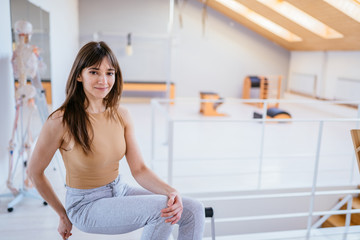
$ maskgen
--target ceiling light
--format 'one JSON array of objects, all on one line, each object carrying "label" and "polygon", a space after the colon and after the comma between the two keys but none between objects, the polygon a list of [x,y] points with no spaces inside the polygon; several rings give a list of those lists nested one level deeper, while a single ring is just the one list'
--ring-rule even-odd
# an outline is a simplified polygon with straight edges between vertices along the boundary
[{"label": "ceiling light", "polygon": [[302,41],[300,37],[284,28],[277,24],[271,21],[241,4],[234,0],[215,0],[235,12],[241,15],[251,21],[255,23],[263,28],[284,39],[287,41],[291,42],[295,42]]},{"label": "ceiling light", "polygon": [[344,13],[355,20],[359,22],[360,22],[360,1],[356,0],[323,0],[326,2]]},{"label": "ceiling light", "polygon": [[258,1],[280,14],[301,26],[323,38],[327,39],[342,38],[343,36],[342,34],[336,31],[320,21],[303,11],[291,4],[285,1],[281,0],[256,0]]}]

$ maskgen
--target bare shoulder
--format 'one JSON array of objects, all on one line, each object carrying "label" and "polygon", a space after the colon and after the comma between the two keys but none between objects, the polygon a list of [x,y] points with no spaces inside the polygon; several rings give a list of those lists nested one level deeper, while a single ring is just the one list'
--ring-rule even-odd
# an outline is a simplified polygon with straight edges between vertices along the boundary
[{"label": "bare shoulder", "polygon": [[63,120],[63,111],[57,110],[51,114],[47,120],[44,125],[45,130],[52,132],[63,133],[64,129]]},{"label": "bare shoulder", "polygon": [[117,107],[119,113],[123,115],[127,115],[128,114],[128,110],[123,106],[119,105],[118,108]]},{"label": "bare shoulder", "polygon": [[54,112],[50,114],[49,119],[57,121],[61,120],[62,121],[64,113],[62,110],[58,110],[54,111]]},{"label": "bare shoulder", "polygon": [[131,124],[132,120],[131,122],[131,117],[129,112],[125,107],[121,106],[120,105],[117,109],[119,114],[123,120],[125,125],[126,126],[130,124]]}]

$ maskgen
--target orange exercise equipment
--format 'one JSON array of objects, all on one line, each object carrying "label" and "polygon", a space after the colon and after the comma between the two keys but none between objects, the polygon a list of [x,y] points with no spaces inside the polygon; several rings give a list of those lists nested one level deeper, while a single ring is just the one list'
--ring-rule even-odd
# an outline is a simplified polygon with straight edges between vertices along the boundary
[{"label": "orange exercise equipment", "polygon": [[[275,79],[270,79],[266,77],[262,76],[248,76],[244,79],[243,90],[243,99],[257,98],[258,99],[280,99],[281,89],[281,76],[279,76]],[[274,107],[278,107],[280,103],[276,103],[270,106],[269,107],[269,108]],[[258,92],[257,96],[251,96],[253,91],[254,90],[258,90],[255,92]],[[264,105],[261,103],[257,103],[258,107],[262,107]]]},{"label": "orange exercise equipment", "polygon": [[[270,119],[290,119],[291,117],[291,115],[289,113],[278,108],[268,108],[267,111],[267,118]],[[254,111],[253,118],[261,118],[263,117],[262,114],[255,112]]]},{"label": "orange exercise equipment", "polygon": [[200,92],[200,96],[201,100],[214,100],[212,101],[207,101],[201,102],[200,111],[200,113],[204,115],[205,116],[226,116],[226,114],[220,113],[217,112],[217,108],[223,103],[223,98],[219,98],[221,97],[216,93],[212,92]]},{"label": "orange exercise equipment", "polygon": [[360,170],[360,129],[352,129],[351,132],[352,139],[354,147],[356,157],[358,164],[359,172]]},{"label": "orange exercise equipment", "polygon": [[[269,78],[262,76],[248,76],[244,79],[243,92],[243,99],[249,99],[253,98],[262,99],[280,99],[281,89],[281,84],[282,80],[281,76]],[[279,109],[279,102],[272,104],[268,104],[267,109],[267,118],[284,119],[291,118],[291,115],[287,112],[283,110]],[[254,112],[253,118],[262,118],[262,114]],[[257,107],[261,108],[263,107],[263,103],[256,103]]]}]

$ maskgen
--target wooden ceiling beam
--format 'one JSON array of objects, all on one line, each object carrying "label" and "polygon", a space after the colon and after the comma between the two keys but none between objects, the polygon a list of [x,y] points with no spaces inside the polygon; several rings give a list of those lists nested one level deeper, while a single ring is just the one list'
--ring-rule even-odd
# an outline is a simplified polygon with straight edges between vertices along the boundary
[{"label": "wooden ceiling beam", "polygon": [[312,51],[333,50],[360,50],[360,23],[354,20],[325,2],[322,0],[285,0],[344,35],[344,38],[336,39],[324,39],[310,31],[302,27],[255,0],[236,0],[240,3],[297,35],[304,40],[300,42],[289,42],[266,30],[242,16],[236,13],[214,0],[208,0],[208,6],[220,12],[235,21],[261,35],[271,41],[274,42],[288,50],[308,50]]}]

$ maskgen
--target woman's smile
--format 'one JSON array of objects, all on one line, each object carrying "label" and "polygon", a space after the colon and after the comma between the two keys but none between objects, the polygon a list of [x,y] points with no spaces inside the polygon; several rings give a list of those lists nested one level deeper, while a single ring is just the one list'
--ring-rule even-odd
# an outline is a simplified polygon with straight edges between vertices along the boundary
[{"label": "woman's smile", "polygon": [[109,87],[93,87],[96,89],[101,91],[105,91],[109,89]]},{"label": "woman's smile", "polygon": [[95,100],[99,100],[104,99],[111,90],[114,84],[115,80],[115,71],[114,67],[110,63],[106,56],[102,61],[100,65],[96,65],[88,67],[89,68],[84,68],[81,74],[78,79],[78,81],[82,82],[84,91],[87,97],[90,101]]}]

